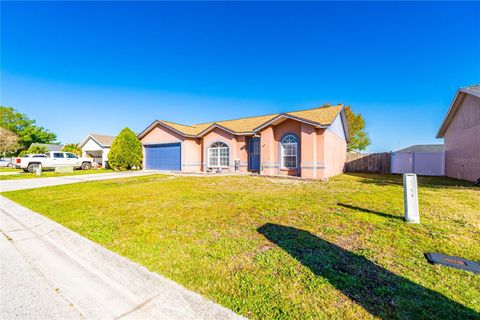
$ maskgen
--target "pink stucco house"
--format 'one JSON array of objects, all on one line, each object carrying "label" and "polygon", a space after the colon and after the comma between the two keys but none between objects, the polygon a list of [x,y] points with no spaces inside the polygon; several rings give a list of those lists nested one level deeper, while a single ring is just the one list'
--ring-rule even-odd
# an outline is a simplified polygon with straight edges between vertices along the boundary
[{"label": "pink stucco house", "polygon": [[298,111],[191,125],[186,125],[160,120],[155,121],[138,136],[144,148],[144,169],[151,169],[180,171],[187,172],[257,172],[264,175],[286,175],[317,179],[324,179],[342,173],[346,159],[346,147],[349,135],[344,106],[337,105]]},{"label": "pink stucco house", "polygon": [[447,113],[437,134],[437,138],[444,138],[445,152],[445,175],[451,177],[470,181],[474,181],[480,178],[480,84],[459,89]]}]

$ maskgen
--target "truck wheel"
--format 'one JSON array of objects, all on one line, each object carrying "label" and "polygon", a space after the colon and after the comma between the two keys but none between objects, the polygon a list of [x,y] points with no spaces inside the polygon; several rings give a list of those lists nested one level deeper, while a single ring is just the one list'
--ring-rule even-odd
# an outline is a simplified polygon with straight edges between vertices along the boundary
[{"label": "truck wheel", "polygon": [[39,166],[39,164],[37,163],[32,163],[27,166],[27,171],[31,173],[34,173],[37,169]]},{"label": "truck wheel", "polygon": [[91,163],[87,162],[83,162],[85,163],[82,163],[81,168],[83,170],[87,170],[91,169],[92,165],[91,167]]}]

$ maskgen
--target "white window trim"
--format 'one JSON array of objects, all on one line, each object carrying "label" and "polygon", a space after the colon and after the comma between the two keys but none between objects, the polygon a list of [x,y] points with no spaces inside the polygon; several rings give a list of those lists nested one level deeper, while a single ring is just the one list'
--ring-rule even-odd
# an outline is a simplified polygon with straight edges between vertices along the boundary
[{"label": "white window trim", "polygon": [[[298,155],[298,138],[292,135],[297,141],[296,143],[283,143],[283,141],[288,135],[286,135],[282,140],[281,144],[280,142],[281,148],[280,147],[281,153],[281,169],[286,170],[298,169],[298,163],[299,159]],[[289,167],[285,166],[284,151],[284,145],[296,145],[295,156],[295,167]]]},{"label": "white window trim", "polygon": [[[230,162],[230,147],[226,144],[222,142],[222,143],[226,145],[225,147],[212,147],[213,143],[214,144],[218,142],[213,142],[207,149],[207,167],[210,168],[229,168]],[[228,164],[226,165],[220,165],[220,160],[221,158],[220,153],[220,149],[227,149],[228,153]],[[211,159],[210,154],[210,150],[212,149],[218,149],[218,156],[217,154],[218,165],[212,165],[210,161]]]}]

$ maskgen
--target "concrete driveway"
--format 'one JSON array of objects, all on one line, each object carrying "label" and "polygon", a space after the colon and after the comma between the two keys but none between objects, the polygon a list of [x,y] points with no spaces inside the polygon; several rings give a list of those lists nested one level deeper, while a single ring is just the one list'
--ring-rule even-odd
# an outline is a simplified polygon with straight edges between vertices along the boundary
[{"label": "concrete driveway", "polygon": [[109,179],[133,177],[158,173],[157,171],[148,171],[143,171],[112,172],[100,174],[91,174],[67,176],[55,177],[39,178],[8,180],[0,180],[0,192],[35,188],[76,183],[83,182],[105,180]]},{"label": "concrete driveway", "polygon": [[214,303],[155,273],[98,245],[49,219],[0,196],[0,230],[1,268],[0,319],[193,319],[244,319],[232,311]]}]

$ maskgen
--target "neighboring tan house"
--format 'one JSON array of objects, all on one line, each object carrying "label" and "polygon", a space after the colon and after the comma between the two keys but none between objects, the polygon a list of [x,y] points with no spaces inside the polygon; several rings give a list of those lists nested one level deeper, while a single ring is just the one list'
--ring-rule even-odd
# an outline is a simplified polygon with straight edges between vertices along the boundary
[{"label": "neighboring tan house", "polygon": [[480,177],[480,84],[459,89],[447,113],[437,134],[437,138],[444,138],[445,152],[445,175],[451,177],[470,181],[474,181]]},{"label": "neighboring tan house", "polygon": [[48,152],[55,151],[62,151],[62,150],[64,146],[63,144],[54,144],[36,143],[32,143],[29,148],[36,146],[44,147],[48,149]]},{"label": "neighboring tan house", "polygon": [[190,125],[186,125],[160,120],[156,120],[138,135],[144,149],[143,167],[147,169],[168,170],[188,172],[214,171],[219,172],[256,172],[267,175],[282,175],[299,176],[303,178],[324,179],[342,173],[346,158],[346,147],[348,140],[348,128],[343,105],[338,105],[285,113]]},{"label": "neighboring tan house", "polygon": [[82,150],[82,157],[90,157],[94,159],[94,162],[106,168],[108,167],[108,155],[112,143],[115,138],[114,136],[95,134],[88,134],[82,141],[79,146]]}]

